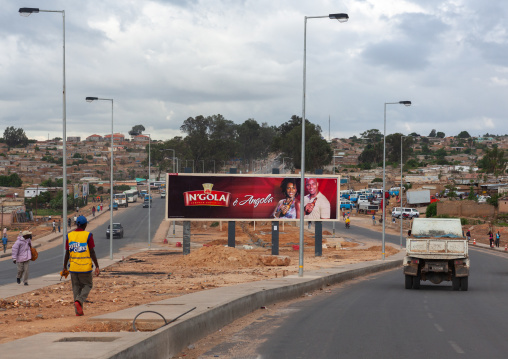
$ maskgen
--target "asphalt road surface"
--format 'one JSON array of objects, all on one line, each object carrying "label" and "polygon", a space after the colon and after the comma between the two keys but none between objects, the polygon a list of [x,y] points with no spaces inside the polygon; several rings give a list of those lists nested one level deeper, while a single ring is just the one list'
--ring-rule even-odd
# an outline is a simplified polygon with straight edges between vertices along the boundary
[{"label": "asphalt road surface", "polygon": [[[400,268],[332,287],[328,293],[324,291],[303,300],[299,300],[272,313],[268,310],[262,317],[230,337],[205,354],[203,358],[215,357],[234,358],[343,358],[426,358],[507,358],[508,344],[506,337],[508,310],[508,254],[470,248],[471,272],[468,292],[452,291],[450,282],[444,282],[438,285],[423,281],[420,290],[404,290],[404,276]],[[393,241],[398,244],[399,236],[387,236],[387,241]],[[380,234],[371,232],[370,238],[380,238]],[[364,234],[365,229],[357,228],[358,232]]]},{"label": "asphalt road surface", "polygon": [[[124,228],[124,236],[121,240],[117,238],[113,239],[113,253],[117,252],[123,246],[134,243],[146,243],[148,247],[148,208],[143,208],[141,203],[136,205],[113,211],[113,223],[121,223]],[[63,262],[63,239],[57,239],[61,244],[53,248],[43,251],[39,251],[39,255],[37,261],[31,262],[29,269],[29,279],[45,275],[58,273],[62,270]],[[101,216],[107,216],[107,222],[99,226],[92,230],[96,247],[95,251],[98,259],[109,256],[110,252],[110,240],[106,238],[106,230],[109,224],[109,211]],[[151,228],[150,229],[152,240],[163,219],[165,214],[165,200],[157,197],[153,199],[150,217]],[[0,285],[2,285],[15,282],[17,273],[16,265],[13,264],[12,260],[4,260],[0,262]]]}]

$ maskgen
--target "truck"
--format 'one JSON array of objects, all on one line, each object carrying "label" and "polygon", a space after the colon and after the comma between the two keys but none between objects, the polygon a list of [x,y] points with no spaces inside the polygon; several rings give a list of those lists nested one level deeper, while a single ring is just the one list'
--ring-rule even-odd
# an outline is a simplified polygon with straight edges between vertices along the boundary
[{"label": "truck", "polygon": [[416,205],[427,204],[431,203],[430,192],[430,190],[411,190],[407,192],[407,203],[410,205]]},{"label": "truck", "polygon": [[114,194],[114,202],[118,204],[119,207],[128,207],[127,197],[125,193],[116,193],[118,194]]},{"label": "truck", "polygon": [[453,290],[467,291],[470,263],[468,253],[468,243],[463,234],[460,218],[414,218],[410,235],[406,241],[406,255],[403,261],[403,271],[405,278],[405,289],[419,289],[421,281],[429,281],[434,284],[439,284],[444,281],[451,281]]},{"label": "truck", "polygon": [[358,211],[359,213],[374,214],[378,211],[380,207],[376,204],[372,204],[368,202],[364,203],[360,203],[358,206]]}]

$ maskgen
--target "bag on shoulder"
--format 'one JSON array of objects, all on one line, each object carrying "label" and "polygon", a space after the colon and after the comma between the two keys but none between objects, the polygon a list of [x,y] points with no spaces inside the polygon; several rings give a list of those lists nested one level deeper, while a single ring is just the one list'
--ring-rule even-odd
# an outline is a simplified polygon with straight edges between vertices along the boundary
[{"label": "bag on shoulder", "polygon": [[36,249],[32,247],[30,247],[31,255],[31,261],[35,261],[38,257],[38,253]]}]

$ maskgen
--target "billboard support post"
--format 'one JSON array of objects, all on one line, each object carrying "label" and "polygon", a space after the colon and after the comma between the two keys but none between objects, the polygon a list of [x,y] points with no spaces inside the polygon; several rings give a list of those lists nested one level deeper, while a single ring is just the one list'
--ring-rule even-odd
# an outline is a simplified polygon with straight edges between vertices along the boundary
[{"label": "billboard support post", "polygon": [[272,221],[272,247],[271,254],[274,255],[279,255],[279,222],[277,221]]},{"label": "billboard support post", "polygon": [[236,222],[234,221],[228,221],[228,247],[230,247],[234,248],[235,246],[235,227]]},{"label": "billboard support post", "polygon": [[320,221],[316,221],[315,224],[315,256],[317,257],[321,257],[322,255],[322,222]]},{"label": "billboard support post", "polygon": [[183,224],[183,254],[186,255],[190,254],[190,247],[191,227],[191,222],[189,221],[184,221]]}]

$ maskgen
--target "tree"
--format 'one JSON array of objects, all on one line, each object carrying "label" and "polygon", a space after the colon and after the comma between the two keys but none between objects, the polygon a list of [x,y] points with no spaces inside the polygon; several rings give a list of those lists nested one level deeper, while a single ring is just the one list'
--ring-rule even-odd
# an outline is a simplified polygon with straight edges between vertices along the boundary
[{"label": "tree", "polygon": [[469,133],[466,131],[461,131],[458,135],[457,137],[459,138],[466,139],[464,138],[469,138],[471,137]]},{"label": "tree", "polygon": [[436,137],[436,130],[434,129],[433,128],[428,136],[429,137]]},{"label": "tree", "polygon": [[426,211],[426,217],[428,218],[432,217],[437,216],[437,202],[435,202],[428,205]]},{"label": "tree", "polygon": [[9,175],[3,175],[5,176],[0,175],[0,186],[7,187],[21,187],[22,183],[23,183],[21,179],[17,173],[13,173]]},{"label": "tree", "polygon": [[132,127],[132,128],[128,133],[129,135],[134,137],[135,136],[142,134],[143,131],[145,131],[145,127],[142,125],[136,125]]},{"label": "tree", "polygon": [[439,138],[443,138],[445,137],[445,133],[443,132],[437,132],[436,137]]},{"label": "tree", "polygon": [[367,143],[376,143],[382,140],[383,139],[383,135],[379,130],[375,129],[370,129],[372,130],[368,130],[360,134],[361,138],[365,140],[366,140]]},{"label": "tree", "polygon": [[507,164],[507,160],[504,157],[504,150],[499,150],[497,146],[495,146],[491,149],[486,148],[484,157],[478,161],[478,166],[483,169],[487,173],[493,173],[497,175],[505,172]]},{"label": "tree", "polygon": [[[313,172],[317,169],[329,164],[332,160],[333,152],[329,144],[322,138],[320,126],[311,123],[307,119],[305,122],[305,169],[309,172]],[[277,131],[277,135],[274,139],[273,150],[281,152],[281,156],[287,157],[291,157],[295,168],[301,168],[301,142],[302,137],[301,118],[293,114],[290,121],[281,125]]]},{"label": "tree", "polygon": [[254,159],[267,156],[273,142],[273,140],[277,134],[277,129],[273,126],[271,127],[264,123],[260,126],[254,119],[249,119],[237,127],[238,155],[245,160],[250,161]]},{"label": "tree", "polygon": [[4,132],[3,138],[5,143],[10,147],[26,147],[28,143],[28,139],[23,129],[21,128],[16,129],[12,125],[11,127],[7,127]]}]

